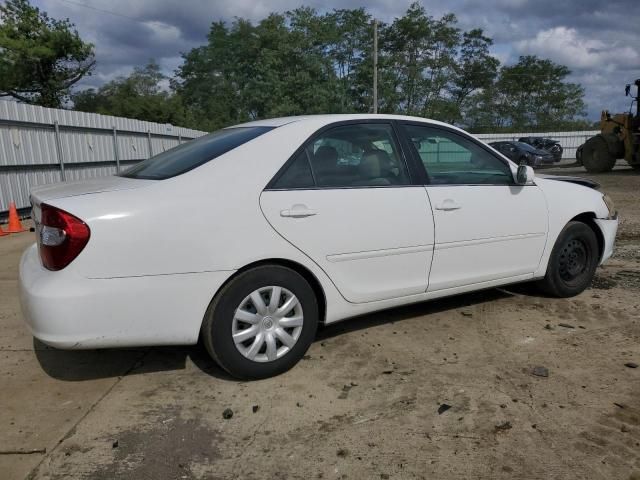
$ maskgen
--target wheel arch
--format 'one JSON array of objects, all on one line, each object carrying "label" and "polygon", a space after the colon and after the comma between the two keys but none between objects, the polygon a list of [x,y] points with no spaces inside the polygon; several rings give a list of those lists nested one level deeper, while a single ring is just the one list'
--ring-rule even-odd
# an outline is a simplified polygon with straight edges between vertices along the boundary
[{"label": "wheel arch", "polygon": [[586,224],[590,228],[591,228],[595,235],[598,243],[598,257],[600,261],[604,253],[605,243],[604,235],[600,228],[595,221],[597,215],[593,212],[583,212],[573,217],[570,221],[575,221],[580,222]]},{"label": "wheel arch", "polygon": [[326,316],[327,305],[326,304],[326,297],[324,289],[316,276],[308,268],[301,264],[291,260],[280,258],[269,258],[250,263],[240,268],[221,285],[215,293],[214,298],[234,279],[239,275],[247,271],[257,267],[270,265],[271,266],[281,266],[289,268],[302,276],[310,285],[318,301],[318,315],[319,323],[324,323]]}]

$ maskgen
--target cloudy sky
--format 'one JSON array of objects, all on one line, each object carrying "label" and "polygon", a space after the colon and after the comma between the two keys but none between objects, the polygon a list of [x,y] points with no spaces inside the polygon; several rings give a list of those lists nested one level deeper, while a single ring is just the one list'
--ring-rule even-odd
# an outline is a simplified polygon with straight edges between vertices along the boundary
[{"label": "cloudy sky", "polygon": [[[624,97],[624,85],[640,77],[640,34],[638,28],[640,0],[448,0],[421,0],[429,14],[436,17],[451,11],[458,17],[461,29],[480,27],[495,41],[493,52],[503,63],[513,63],[521,54],[534,54],[566,65],[573,71],[572,79],[585,87],[589,119],[598,119],[601,108],[617,111],[629,110],[629,99]],[[388,22],[403,13],[412,0],[370,0],[366,2],[354,0],[47,0],[31,0],[54,18],[68,18],[75,23],[83,38],[96,45],[97,68],[92,77],[84,82],[84,86],[97,86],[119,75],[127,75],[135,65],[142,65],[153,57],[169,75],[181,62],[180,53],[206,42],[206,35],[212,21],[231,20],[236,16],[258,21],[272,11],[283,11],[304,5],[313,7],[322,12],[334,8],[365,7],[380,20]]]}]

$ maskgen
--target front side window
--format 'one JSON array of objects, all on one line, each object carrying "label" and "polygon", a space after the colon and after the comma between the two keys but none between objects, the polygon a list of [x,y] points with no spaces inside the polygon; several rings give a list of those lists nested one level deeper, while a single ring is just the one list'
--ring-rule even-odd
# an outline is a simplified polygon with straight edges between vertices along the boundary
[{"label": "front side window", "polygon": [[308,188],[308,183],[312,177],[316,187],[327,188],[359,187],[364,186],[389,186],[409,184],[409,175],[394,137],[391,124],[353,124],[336,127],[324,132],[306,144],[300,154],[289,164],[287,168],[274,182],[274,188]]},{"label": "front side window", "polygon": [[446,184],[450,185],[473,184],[509,185],[514,183],[511,170],[508,165],[477,144],[461,135],[445,130],[426,126],[404,125],[404,128],[417,152],[427,172],[431,184]]},{"label": "front side window", "polygon": [[180,175],[222,155],[239,146],[250,141],[272,129],[274,127],[234,127],[217,131],[187,142],[143,161],[124,171],[121,176],[129,178],[160,180]]}]

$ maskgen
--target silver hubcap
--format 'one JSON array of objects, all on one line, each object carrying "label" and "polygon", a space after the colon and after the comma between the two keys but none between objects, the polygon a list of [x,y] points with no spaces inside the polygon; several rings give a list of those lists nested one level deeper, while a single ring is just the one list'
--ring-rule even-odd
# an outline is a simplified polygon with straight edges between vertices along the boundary
[{"label": "silver hubcap", "polygon": [[232,327],[232,336],[236,347],[243,356],[253,361],[260,362],[266,362],[273,361],[283,356],[291,350],[297,341],[301,333],[304,321],[302,307],[296,296],[287,289],[277,286],[267,286],[254,291],[243,300],[235,311]]}]

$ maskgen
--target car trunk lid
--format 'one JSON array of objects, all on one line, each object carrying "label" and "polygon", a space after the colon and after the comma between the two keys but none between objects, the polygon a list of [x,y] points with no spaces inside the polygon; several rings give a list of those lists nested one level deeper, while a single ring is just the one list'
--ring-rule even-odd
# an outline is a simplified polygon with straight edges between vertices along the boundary
[{"label": "car trunk lid", "polygon": [[151,180],[145,180],[133,179],[116,176],[110,176],[86,180],[67,182],[38,186],[31,189],[31,197],[33,203],[47,202],[54,199],[121,190],[140,188],[155,183]]}]

